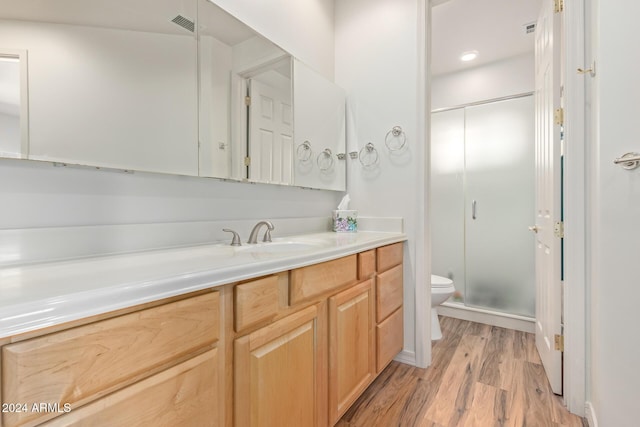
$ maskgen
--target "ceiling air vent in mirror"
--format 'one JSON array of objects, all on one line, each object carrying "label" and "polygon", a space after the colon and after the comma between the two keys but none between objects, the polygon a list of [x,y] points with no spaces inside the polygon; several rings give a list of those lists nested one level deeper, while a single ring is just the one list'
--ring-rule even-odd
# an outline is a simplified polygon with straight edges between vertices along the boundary
[{"label": "ceiling air vent in mirror", "polygon": [[180,26],[193,33],[195,29],[195,25],[194,22],[185,17],[181,15],[177,15],[176,17],[171,20],[171,21]]}]

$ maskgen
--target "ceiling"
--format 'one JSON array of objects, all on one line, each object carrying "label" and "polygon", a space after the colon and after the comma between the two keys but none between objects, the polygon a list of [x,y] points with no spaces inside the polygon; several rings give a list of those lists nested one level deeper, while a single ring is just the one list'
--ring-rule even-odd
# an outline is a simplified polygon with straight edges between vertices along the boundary
[{"label": "ceiling", "polygon": [[171,21],[179,15],[190,21],[195,21],[199,8],[199,29],[202,34],[212,35],[227,44],[234,45],[255,36],[255,32],[209,1],[200,0],[30,0],[0,0],[0,19],[9,19],[119,29],[167,34],[192,35],[184,28]]},{"label": "ceiling", "polygon": [[[542,0],[432,0],[432,51],[431,68],[433,76],[462,70],[520,55],[534,51],[534,33],[526,34],[525,25],[536,21]],[[465,63],[458,60],[463,51],[477,50],[480,54],[476,60]]]}]

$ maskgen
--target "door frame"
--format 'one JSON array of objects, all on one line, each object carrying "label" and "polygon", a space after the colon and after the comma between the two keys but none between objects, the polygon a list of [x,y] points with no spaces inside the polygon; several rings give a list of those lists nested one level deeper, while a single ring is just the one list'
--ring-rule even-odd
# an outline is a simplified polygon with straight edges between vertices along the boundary
[{"label": "door frame", "polygon": [[[564,401],[570,411],[581,416],[585,416],[586,388],[586,351],[587,315],[586,311],[587,275],[587,215],[586,178],[589,171],[587,167],[587,145],[591,139],[586,130],[586,80],[590,76],[574,72],[579,68],[588,68],[586,54],[586,39],[585,0],[577,0],[572,2],[565,2],[563,33],[564,46],[562,57],[565,72],[563,77],[565,118],[564,139],[565,148],[564,192],[564,219],[565,223],[563,300],[564,324]],[[429,64],[430,58],[431,7],[435,0],[417,0],[420,20],[418,25],[419,39],[424,45],[418,68],[419,75],[424,76],[425,99],[423,103],[424,137],[427,147],[424,158],[424,184],[427,194],[419,210],[425,219],[419,232],[425,233],[424,245],[420,247],[416,254],[426,260],[419,272],[418,277],[430,277],[430,260],[431,244],[429,235],[430,223],[429,213],[430,137],[430,120],[426,112],[430,111],[431,95],[429,91],[431,76]],[[431,363],[430,338],[430,316],[420,315],[430,310],[430,297],[428,288],[416,285],[416,361],[418,366],[426,366]]]},{"label": "door frame", "polygon": [[585,416],[586,388],[586,346],[587,318],[586,314],[587,258],[587,238],[586,233],[588,204],[586,182],[588,171],[587,145],[591,139],[586,131],[586,80],[591,78],[590,74],[578,74],[577,69],[589,68],[586,58],[586,43],[585,0],[565,2],[563,33],[564,47],[563,51],[564,85],[564,157],[565,161],[564,180],[564,212],[565,218],[563,303],[564,321],[564,401],[570,411],[581,416]]}]

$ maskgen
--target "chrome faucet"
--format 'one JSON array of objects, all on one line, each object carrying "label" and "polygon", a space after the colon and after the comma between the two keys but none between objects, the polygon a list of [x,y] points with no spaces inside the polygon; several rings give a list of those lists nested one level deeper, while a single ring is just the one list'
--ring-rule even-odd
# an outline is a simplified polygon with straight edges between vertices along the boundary
[{"label": "chrome faucet", "polygon": [[251,232],[247,243],[252,244],[256,244],[259,231],[262,225],[267,225],[267,230],[264,235],[263,242],[271,242],[271,233],[274,229],[274,225],[269,221],[259,221],[254,227]]},{"label": "chrome faucet", "polygon": [[232,241],[230,245],[233,246],[241,246],[241,242],[239,234],[233,230],[224,228],[222,231],[227,232],[233,233],[233,236]]}]

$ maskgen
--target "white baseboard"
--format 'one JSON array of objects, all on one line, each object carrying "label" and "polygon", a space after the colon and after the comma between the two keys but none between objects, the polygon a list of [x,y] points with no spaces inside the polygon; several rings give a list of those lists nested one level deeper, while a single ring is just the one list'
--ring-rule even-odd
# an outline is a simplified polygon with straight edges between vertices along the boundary
[{"label": "white baseboard", "polygon": [[415,352],[411,351],[403,350],[394,358],[395,361],[403,363],[414,366],[417,366]]},{"label": "white baseboard", "polygon": [[438,314],[449,317],[486,324],[531,333],[535,333],[535,319],[522,316],[496,312],[472,307],[468,307],[460,304],[446,302],[437,308]]},{"label": "white baseboard", "polygon": [[591,402],[586,402],[585,407],[585,416],[587,420],[589,427],[598,427],[597,416],[596,418],[595,410]]}]

